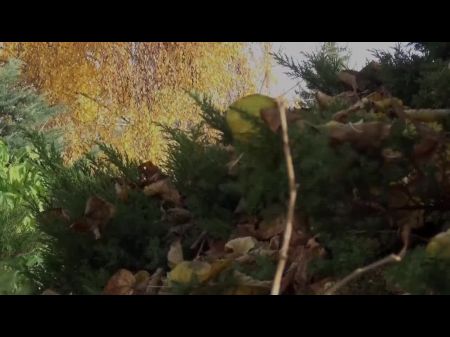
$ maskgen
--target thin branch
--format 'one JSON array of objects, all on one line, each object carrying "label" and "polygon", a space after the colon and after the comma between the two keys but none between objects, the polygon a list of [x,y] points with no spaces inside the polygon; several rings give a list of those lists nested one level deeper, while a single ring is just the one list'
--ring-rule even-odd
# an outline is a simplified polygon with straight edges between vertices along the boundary
[{"label": "thin branch", "polygon": [[267,73],[266,71],[263,79],[259,90],[259,94],[261,94],[262,91],[265,83],[267,79]]},{"label": "thin branch", "polygon": [[101,106],[106,109],[110,111],[112,110],[105,104],[101,102],[97,99],[90,96],[85,93],[81,92],[75,92],[75,94],[80,95],[92,101],[98,105]]},{"label": "thin branch", "polygon": [[340,289],[346,285],[353,280],[363,275],[363,274],[380,267],[394,262],[401,262],[406,254],[409,243],[410,227],[406,227],[402,235],[404,243],[401,251],[397,254],[392,254],[373,263],[361,268],[357,269],[347,276],[338,282],[333,286],[325,292],[325,295],[332,295],[336,293]]},{"label": "thin branch", "polygon": [[409,118],[420,120],[437,120],[445,118],[449,116],[450,114],[450,109],[405,109],[404,112]]},{"label": "thin branch", "polygon": [[284,92],[280,95],[279,96],[279,97],[283,97],[289,93],[291,91],[296,88],[300,86],[301,82],[302,81],[297,81],[299,82],[295,82],[297,83],[291,87]]},{"label": "thin branch", "polygon": [[[106,109],[112,113],[112,111],[110,107],[105,104],[101,102],[97,99],[90,96],[85,93],[81,92],[75,92],[75,94],[80,95],[92,101],[98,105]],[[120,126],[124,126],[130,124],[130,119],[124,116],[119,116],[119,118],[126,124],[120,124]]]},{"label": "thin branch", "polygon": [[191,246],[190,249],[192,250],[196,248],[202,241],[203,243],[203,239],[206,237],[207,233],[206,231],[202,231],[198,238],[195,241]]},{"label": "thin branch", "polygon": [[290,195],[286,223],[286,227],[284,233],[283,243],[279,255],[279,260],[272,287],[271,294],[274,295],[279,295],[282,277],[286,265],[288,254],[289,245],[292,233],[294,212],[297,194],[297,188],[292,157],[289,145],[288,128],[284,103],[280,100],[278,103],[282,129],[283,142],[283,146],[286,162],[289,183]]}]

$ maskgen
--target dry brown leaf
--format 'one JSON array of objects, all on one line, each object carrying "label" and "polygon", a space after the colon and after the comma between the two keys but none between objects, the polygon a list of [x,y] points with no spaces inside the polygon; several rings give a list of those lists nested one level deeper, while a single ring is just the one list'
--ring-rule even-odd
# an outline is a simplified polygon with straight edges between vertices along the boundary
[{"label": "dry brown leaf", "polygon": [[169,233],[177,236],[181,236],[183,235],[195,225],[192,223],[187,223],[181,225],[171,226],[169,230]]},{"label": "dry brown leaf", "polygon": [[319,108],[323,109],[327,109],[328,108],[332,105],[334,101],[333,97],[326,94],[320,91],[317,91],[315,95],[316,100],[319,106]]},{"label": "dry brown leaf", "polygon": [[307,241],[309,240],[310,236],[304,233],[303,231],[299,230],[293,230],[292,233],[290,242],[290,246],[306,245]]},{"label": "dry brown leaf", "polygon": [[277,249],[273,249],[270,243],[271,242],[258,242],[257,246],[248,254],[254,257],[257,256],[271,257],[275,257],[278,256],[279,250]]},{"label": "dry brown leaf", "polygon": [[349,124],[338,123],[333,121],[328,123],[324,126],[328,133],[332,144],[339,144],[347,142],[351,144],[356,148],[362,150],[372,148],[379,148],[384,140],[388,137],[390,133],[391,125],[386,123],[378,122],[371,122],[356,124],[349,123]]},{"label": "dry brown leaf", "polygon": [[356,76],[357,72],[348,70],[344,71],[339,72],[337,76],[339,80],[350,87],[355,92],[357,92],[358,89],[357,80]]},{"label": "dry brown leaf", "polygon": [[116,180],[115,183],[115,191],[117,196],[122,202],[126,202],[128,201],[129,193],[130,188],[128,184],[127,184],[122,180]]},{"label": "dry brown leaf", "polygon": [[150,281],[150,274],[146,271],[143,270],[138,272],[134,275],[136,280],[134,287],[135,293],[136,294],[144,294],[146,290],[148,282]]},{"label": "dry brown leaf", "polygon": [[213,240],[209,238],[208,237],[207,241],[209,249],[205,252],[205,255],[211,258],[219,258],[224,256],[226,252],[225,251],[225,247],[226,241],[224,240]]},{"label": "dry brown leaf", "polygon": [[307,241],[306,247],[308,254],[311,258],[321,257],[322,258],[326,257],[327,253],[325,248],[321,245],[316,236],[311,238]]},{"label": "dry brown leaf", "polygon": [[355,92],[351,91],[346,91],[332,97],[336,101],[350,105],[352,105],[356,103],[361,99],[359,97]]},{"label": "dry brown leaf", "polygon": [[314,294],[318,295],[322,295],[324,294],[326,290],[330,288],[332,284],[332,279],[330,278],[325,278],[310,285],[309,287],[313,292]]},{"label": "dry brown leaf", "polygon": [[165,177],[163,173],[161,172],[159,168],[150,161],[148,161],[143,163],[138,167],[139,175],[139,185],[142,187],[146,186],[164,178]]},{"label": "dry brown leaf", "polygon": [[153,183],[144,187],[144,193],[148,196],[157,196],[165,201],[170,202],[176,205],[181,205],[181,197],[179,193],[169,179],[164,179]]},{"label": "dry brown leaf", "polygon": [[101,228],[105,226],[108,221],[113,218],[116,212],[115,206],[107,201],[97,196],[93,196],[88,199],[86,205],[85,212],[85,216],[94,221],[98,222],[98,226]]},{"label": "dry brown leaf", "polygon": [[386,163],[391,163],[395,162],[400,159],[403,158],[403,154],[399,151],[396,151],[390,148],[386,148],[382,150],[382,155]]},{"label": "dry brown leaf", "polygon": [[279,216],[275,217],[264,219],[260,222],[259,227],[257,231],[257,236],[259,239],[266,240],[270,239],[270,238],[283,232],[285,228],[286,224],[286,219],[285,214],[280,214]]},{"label": "dry brown leaf", "polygon": [[294,285],[295,277],[298,269],[305,269],[308,262],[306,258],[305,259],[306,254],[305,252],[306,250],[304,246],[298,246],[296,247],[292,247],[289,251],[288,262],[289,264],[285,273],[282,279],[280,287],[280,293],[285,293],[289,289],[293,289]]},{"label": "dry brown leaf", "polygon": [[192,213],[189,211],[183,208],[175,207],[176,208],[171,208],[167,210],[166,214],[169,221],[174,224],[184,224],[188,222],[192,219]]},{"label": "dry brown leaf", "polygon": [[282,294],[289,289],[297,294],[303,294],[309,291],[310,276],[308,274],[308,267],[310,262],[314,259],[326,256],[326,251],[315,237],[311,237],[305,245],[292,246],[289,251],[289,255],[288,259],[289,265],[285,274],[282,279],[280,290]]},{"label": "dry brown leaf", "polygon": [[270,249],[277,250],[279,250],[281,246],[281,240],[280,235],[276,235],[271,238],[269,244]]},{"label": "dry brown leaf", "polygon": [[135,276],[129,271],[125,269],[121,269],[117,272],[110,278],[105,287],[103,293],[107,295],[132,295],[134,291],[134,287],[136,282]]},{"label": "dry brown leaf", "polygon": [[343,123],[346,122],[349,116],[354,113],[360,112],[367,113],[373,110],[374,104],[384,97],[382,93],[375,92],[360,100],[358,96],[355,92],[345,92],[334,97],[344,102],[351,104],[351,106],[335,113],[332,118],[335,121]]},{"label": "dry brown leaf", "polygon": [[361,108],[361,104],[358,96],[355,92],[351,91],[346,91],[339,94],[335,96],[330,96],[319,91],[316,94],[316,101],[318,102],[319,108],[324,109],[328,109],[332,105],[338,103],[349,105],[351,105],[351,107],[335,114],[334,119],[338,121],[343,121],[350,113],[355,111]]},{"label": "dry brown leaf", "polygon": [[229,241],[225,244],[225,249],[229,250],[235,254],[245,254],[247,253],[256,246],[257,241],[254,237],[248,236],[246,237],[242,237],[233,239]]},{"label": "dry brown leaf", "polygon": [[425,211],[422,209],[406,209],[402,210],[402,208],[407,208],[413,206],[421,205],[423,203],[417,198],[411,198],[410,196],[404,188],[394,186],[390,189],[389,194],[389,208],[394,209],[393,215],[393,219],[398,227],[403,228],[407,227],[414,228],[419,228],[424,225],[424,221]]},{"label": "dry brown leaf", "polygon": [[113,218],[116,212],[116,209],[114,205],[97,196],[92,196],[87,200],[84,216],[69,227],[76,232],[92,232],[94,235],[96,240],[99,239],[109,221]]},{"label": "dry brown leaf", "polygon": [[278,106],[274,108],[266,109],[261,110],[260,114],[262,119],[272,132],[277,132],[281,125],[281,121],[280,119]]},{"label": "dry brown leaf", "polygon": [[[261,118],[271,131],[275,133],[280,129],[281,125],[281,121],[280,112],[277,106],[276,108],[263,109],[260,113]],[[292,123],[298,121],[301,117],[297,110],[293,109],[289,109],[285,111],[287,123]]]},{"label": "dry brown leaf", "polygon": [[419,143],[415,144],[413,150],[413,156],[414,160],[419,161],[428,161],[438,149],[440,144],[440,138],[435,134],[428,132],[424,136]]},{"label": "dry brown leaf", "polygon": [[384,93],[379,91],[375,91],[365,97],[369,102],[377,102],[382,100],[386,98],[387,98],[385,94]]},{"label": "dry brown leaf", "polygon": [[184,261],[182,246],[180,240],[178,240],[173,243],[172,243],[168,252],[167,258],[169,266],[172,270],[176,265]]},{"label": "dry brown leaf", "polygon": [[[355,105],[347,109],[341,110],[337,112],[333,115],[333,120],[338,121],[336,122],[344,123],[350,115],[351,114],[361,110],[361,109],[359,105]],[[355,103],[358,104],[360,103]]]},{"label": "dry brown leaf", "polygon": [[48,224],[56,220],[68,223],[70,222],[70,217],[69,213],[66,209],[60,208],[54,208],[41,212],[38,217],[39,222],[43,223],[44,224]]},{"label": "dry brown leaf", "polygon": [[257,232],[256,231],[255,227],[256,221],[256,219],[248,219],[249,223],[243,223],[236,225],[236,227],[235,231],[231,234],[230,239],[232,239],[242,237],[251,236],[256,237]]}]

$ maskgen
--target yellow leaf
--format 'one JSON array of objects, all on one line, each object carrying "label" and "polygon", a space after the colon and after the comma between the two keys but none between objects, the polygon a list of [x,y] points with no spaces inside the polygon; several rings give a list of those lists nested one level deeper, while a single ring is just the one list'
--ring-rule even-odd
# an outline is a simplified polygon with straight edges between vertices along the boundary
[{"label": "yellow leaf", "polygon": [[446,259],[450,259],[450,230],[447,231],[442,233],[440,233],[431,239],[426,248],[426,251],[429,256],[439,258]]},{"label": "yellow leaf", "polygon": [[184,261],[182,247],[181,242],[178,240],[171,244],[168,254],[167,258],[168,262],[170,268],[173,268],[180,263]]},{"label": "yellow leaf", "polygon": [[232,264],[232,260],[228,259],[224,259],[222,260],[218,260],[214,261],[211,265],[211,269],[209,274],[208,279],[212,279],[219,275],[219,274],[227,268]]},{"label": "yellow leaf", "polygon": [[252,120],[252,118],[260,120],[262,110],[277,109],[277,103],[275,99],[264,95],[254,94],[242,98],[232,104],[226,113],[226,119],[234,138],[241,141],[246,141],[258,130]]},{"label": "yellow leaf", "polygon": [[234,239],[229,241],[225,244],[225,248],[231,250],[233,253],[238,254],[245,254],[255,247],[257,241],[254,237],[246,236],[248,237],[243,237]]},{"label": "yellow leaf", "polygon": [[206,281],[209,277],[211,273],[212,269],[211,265],[209,263],[200,261],[184,261],[175,266],[175,267],[168,275],[169,283],[175,282],[182,284],[188,284],[195,280],[202,282]]}]

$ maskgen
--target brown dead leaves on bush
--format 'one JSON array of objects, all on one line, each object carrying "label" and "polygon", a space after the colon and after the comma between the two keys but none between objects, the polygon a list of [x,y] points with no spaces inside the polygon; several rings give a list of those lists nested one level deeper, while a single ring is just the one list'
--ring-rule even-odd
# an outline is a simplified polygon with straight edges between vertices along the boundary
[{"label": "brown dead leaves on bush", "polygon": [[[192,218],[190,212],[182,207],[182,200],[181,196],[169,179],[163,174],[159,168],[149,161],[139,166],[139,175],[137,184],[129,181],[124,178],[113,178],[116,195],[118,202],[127,203],[129,200],[129,191],[138,189],[144,194],[153,198],[158,198],[163,202],[169,204],[169,207],[165,213],[166,219],[175,224],[184,224]],[[77,233],[90,233],[94,236],[95,240],[101,239],[102,235],[107,228],[108,223],[113,219],[117,211],[115,205],[109,201],[97,195],[92,195],[86,202],[84,214],[72,220],[66,209],[52,209],[42,213],[41,215],[43,223],[55,220],[61,220],[70,224],[69,228]]]},{"label": "brown dead leaves on bush", "polygon": [[77,232],[89,232],[93,233],[96,240],[100,239],[102,234],[110,220],[115,216],[116,210],[115,206],[109,202],[97,196],[91,196],[87,201],[85,211],[83,216],[77,221],[71,224],[70,227],[73,230]]}]

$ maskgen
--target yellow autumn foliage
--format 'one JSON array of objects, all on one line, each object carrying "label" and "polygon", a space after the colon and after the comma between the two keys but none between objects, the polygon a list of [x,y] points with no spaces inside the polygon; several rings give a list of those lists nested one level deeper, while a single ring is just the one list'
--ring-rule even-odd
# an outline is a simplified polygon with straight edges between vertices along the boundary
[{"label": "yellow autumn foliage", "polygon": [[258,66],[258,62],[267,62],[266,58],[259,60],[252,59],[247,43],[141,42],[116,42],[112,43],[82,42],[6,42],[3,46],[3,56],[18,58],[24,62],[23,72],[27,80],[46,94],[51,103],[67,106],[66,112],[56,117],[48,126],[64,129],[67,146],[65,156],[68,161],[77,159],[97,141],[102,141],[113,145],[133,158],[159,162],[165,141],[155,123],[184,126],[189,122],[199,121],[198,108],[185,91],[193,91],[211,96],[218,107],[225,108],[237,98],[256,92],[261,71],[267,72],[267,68]]}]

